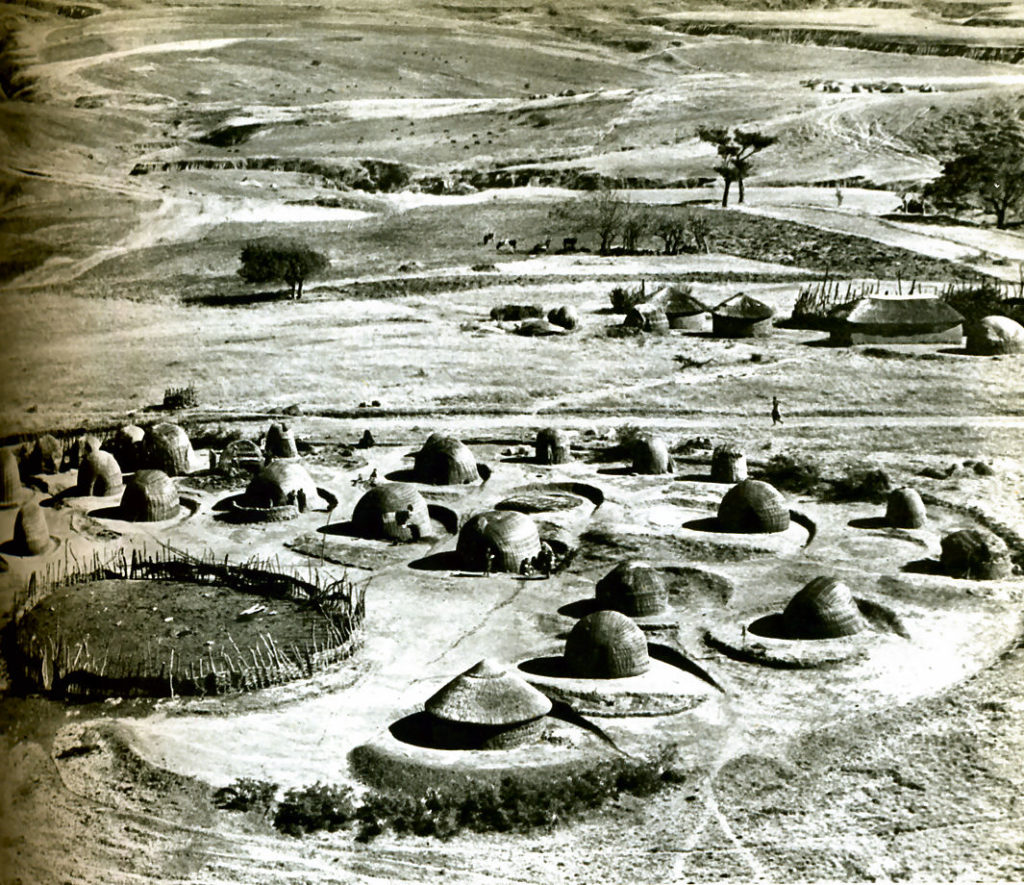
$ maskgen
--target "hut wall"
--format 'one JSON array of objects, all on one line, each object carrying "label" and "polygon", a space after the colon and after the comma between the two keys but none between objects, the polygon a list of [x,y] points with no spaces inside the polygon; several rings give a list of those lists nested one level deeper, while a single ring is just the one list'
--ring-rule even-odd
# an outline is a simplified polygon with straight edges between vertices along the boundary
[{"label": "hut wall", "polygon": [[712,314],[712,331],[715,336],[727,338],[742,338],[767,337],[771,335],[773,330],[773,321],[771,317],[759,320],[754,320],[747,318],[739,318]]},{"label": "hut wall", "polygon": [[866,326],[842,324],[832,329],[829,340],[834,344],[845,346],[869,344],[961,344],[963,337],[962,323],[942,329],[930,328],[919,328],[904,326]]}]

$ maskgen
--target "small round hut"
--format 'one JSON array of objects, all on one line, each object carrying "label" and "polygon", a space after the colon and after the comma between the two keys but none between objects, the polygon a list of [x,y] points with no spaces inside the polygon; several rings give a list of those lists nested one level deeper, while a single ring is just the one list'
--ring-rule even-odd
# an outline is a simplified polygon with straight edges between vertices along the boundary
[{"label": "small round hut", "polygon": [[1006,316],[987,316],[976,322],[968,324],[965,330],[966,336],[966,349],[969,354],[976,355],[1014,354],[1024,352],[1024,326]]},{"label": "small round hut", "polygon": [[424,708],[430,719],[435,745],[444,748],[493,750],[514,747],[534,739],[541,731],[544,717],[551,711],[552,703],[547,697],[516,674],[511,673],[492,660],[484,659],[447,684],[425,702]]},{"label": "small round hut", "polygon": [[647,643],[644,633],[629,617],[617,611],[601,610],[583,617],[573,628],[566,640],[564,651],[564,661],[570,673],[579,678],[614,679],[640,675],[651,667]]},{"label": "small round hut", "polygon": [[271,508],[293,504],[301,512],[305,512],[319,495],[316,485],[306,469],[300,462],[286,459],[275,459],[264,466],[248,485],[244,497],[246,503],[256,507]]},{"label": "small round hut", "polygon": [[671,473],[674,467],[666,442],[660,437],[649,434],[645,434],[637,438],[633,445],[633,471],[639,474],[652,475]]},{"label": "small round hut", "polygon": [[712,310],[712,324],[713,334],[718,337],[734,338],[767,337],[772,333],[774,309],[763,303],[740,292],[720,304]]},{"label": "small round hut", "polygon": [[104,497],[122,492],[123,486],[122,472],[114,455],[109,452],[103,450],[88,454],[78,469],[76,488],[78,495]]},{"label": "small round hut", "polygon": [[711,465],[711,478],[713,482],[728,483],[735,483],[747,479],[747,463],[743,450],[735,444],[725,443],[715,447],[712,454]]},{"label": "small round hut", "polygon": [[574,330],[579,326],[580,320],[578,311],[575,307],[567,305],[562,305],[549,311],[547,318],[550,323],[561,327],[567,330]]},{"label": "small round hut", "polygon": [[145,431],[137,425],[128,424],[119,428],[106,447],[116,458],[123,471],[131,472],[139,468],[143,462]]},{"label": "small round hut", "polygon": [[103,442],[93,434],[80,437],[65,447],[62,469],[78,468],[89,453],[100,450]]},{"label": "small round hut", "polygon": [[143,443],[145,464],[148,468],[161,470],[169,476],[187,475],[190,471],[193,452],[189,437],[182,427],[173,423],[165,422],[154,425],[147,429]]},{"label": "small round hut", "polygon": [[120,503],[121,519],[134,522],[159,522],[176,517],[179,511],[179,497],[177,489],[173,481],[164,471],[152,469],[138,470],[126,484]]},{"label": "small round hut", "polygon": [[251,476],[260,470],[264,464],[263,455],[258,445],[251,440],[243,439],[236,439],[228,443],[219,456],[216,469],[221,474],[230,476],[247,475]]},{"label": "small round hut", "polygon": [[466,569],[485,571],[490,570],[518,573],[524,560],[532,560],[541,550],[540,537],[535,523],[527,516],[517,511],[501,510],[490,510],[473,516],[461,529],[457,543],[457,552]]},{"label": "small round hut", "polygon": [[669,333],[670,325],[665,312],[661,307],[647,302],[632,306],[628,311],[622,323],[622,327],[636,329],[647,333],[663,335]]},{"label": "small round hut", "polygon": [[656,292],[654,298],[663,308],[672,329],[690,331],[702,331],[706,324],[709,308],[693,295],[689,284],[671,284]]},{"label": "small round hut", "polygon": [[30,460],[33,473],[55,474],[59,472],[63,463],[64,447],[63,443],[51,434],[46,434],[36,440]]},{"label": "small round hut", "polygon": [[36,501],[28,501],[19,508],[14,525],[14,533],[11,547],[16,556],[37,556],[48,552],[54,547],[44,511]]},{"label": "small round hut", "polygon": [[891,527],[914,529],[923,527],[927,520],[927,512],[920,495],[915,489],[907,487],[895,489],[889,494],[886,511],[886,521]]},{"label": "small round hut", "polygon": [[431,535],[431,524],[427,503],[420,493],[411,485],[403,483],[386,483],[372,488],[364,494],[356,504],[351,519],[353,527],[358,534],[366,538],[405,541],[416,541]]},{"label": "small round hut", "polygon": [[471,451],[460,440],[444,434],[434,433],[427,440],[422,448],[416,453],[414,463],[414,474],[417,481],[427,484],[440,485],[455,485],[475,482],[480,478],[475,459]]},{"label": "small round hut", "polygon": [[630,617],[645,617],[662,613],[668,608],[668,594],[660,574],[647,563],[639,560],[625,560],[617,565],[596,584],[596,599],[603,609],[614,610]]},{"label": "small round hut", "polygon": [[286,459],[299,457],[298,447],[293,431],[283,423],[272,423],[267,432],[265,440],[265,454],[268,459],[281,458]]},{"label": "small round hut", "polygon": [[941,539],[941,563],[946,573],[954,577],[978,580],[996,580],[1008,577],[1012,572],[1012,564],[1007,546],[998,536],[981,529],[963,529],[948,534]]},{"label": "small round hut", "polygon": [[759,480],[747,479],[738,483],[724,495],[718,509],[718,521],[721,531],[743,533],[774,533],[786,531],[790,523],[790,512],[782,495],[770,484]]},{"label": "small round hut", "polygon": [[6,508],[13,507],[21,503],[25,495],[22,485],[17,456],[13,448],[7,447],[0,450],[0,507]]},{"label": "small round hut", "polygon": [[792,598],[782,613],[782,623],[787,638],[811,640],[835,638],[852,635],[867,629],[868,625],[847,585],[833,577],[819,576],[810,581]]},{"label": "small round hut", "polygon": [[537,462],[543,464],[559,464],[566,463],[572,460],[570,449],[570,437],[566,431],[554,428],[543,428],[538,432],[535,443],[536,457]]}]

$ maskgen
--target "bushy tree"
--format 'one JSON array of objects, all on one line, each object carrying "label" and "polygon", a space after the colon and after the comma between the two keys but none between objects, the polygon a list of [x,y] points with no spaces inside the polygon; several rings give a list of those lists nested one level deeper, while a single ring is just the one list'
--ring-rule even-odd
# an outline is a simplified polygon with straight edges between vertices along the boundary
[{"label": "bushy tree", "polygon": [[240,256],[241,266],[237,273],[248,283],[262,283],[282,281],[290,285],[290,298],[301,298],[305,279],[326,269],[329,263],[326,256],[302,244],[288,241],[251,241],[244,246]]},{"label": "bushy tree", "polygon": [[585,193],[556,207],[552,214],[557,222],[570,225],[574,231],[592,233],[597,236],[599,243],[599,251],[603,254],[607,253],[620,235],[631,204],[613,188],[605,186]]},{"label": "bushy tree", "polygon": [[924,188],[923,196],[932,201],[937,208],[958,212],[972,209],[994,214],[997,228],[1004,229],[1013,216],[1019,216],[1024,206],[1024,126],[1016,112],[1007,105],[997,109],[973,131],[971,136],[959,145],[955,156],[944,163],[942,174]]},{"label": "bushy tree", "polygon": [[699,127],[697,133],[699,139],[714,146],[719,158],[719,164],[714,167],[716,172],[723,178],[724,185],[722,207],[727,207],[731,184],[735,181],[738,186],[738,202],[744,203],[744,180],[749,174],[752,155],[772,145],[777,141],[777,137],[756,131],[746,131],[738,129],[729,130],[721,127]]}]

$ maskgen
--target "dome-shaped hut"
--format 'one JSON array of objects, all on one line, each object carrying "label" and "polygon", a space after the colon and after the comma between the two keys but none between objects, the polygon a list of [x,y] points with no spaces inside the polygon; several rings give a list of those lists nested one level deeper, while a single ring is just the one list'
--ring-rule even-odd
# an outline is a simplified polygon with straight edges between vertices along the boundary
[{"label": "dome-shaped hut", "polygon": [[674,467],[666,442],[660,437],[649,434],[644,434],[635,440],[632,447],[633,469],[637,474],[651,475],[671,473]]},{"label": "dome-shaped hut", "polygon": [[785,499],[774,487],[763,481],[747,479],[738,483],[724,495],[718,509],[718,522],[721,530],[728,532],[749,533],[775,533],[787,530],[790,523],[790,514]]},{"label": "dome-shaped hut", "polygon": [[35,556],[43,554],[53,549],[49,528],[44,511],[36,501],[28,501],[20,507],[15,520],[13,538],[11,547],[16,556]]},{"label": "dome-shaped hut", "polygon": [[355,531],[363,537],[404,541],[415,541],[431,535],[431,524],[427,503],[420,493],[411,485],[403,483],[386,483],[372,488],[364,494],[356,504],[351,519]]},{"label": "dome-shaped hut", "polygon": [[578,311],[575,307],[568,305],[562,305],[549,311],[547,318],[549,323],[559,326],[567,330],[575,330],[579,325],[580,320]]},{"label": "dome-shaped hut", "polygon": [[179,494],[173,481],[164,471],[152,469],[138,470],[126,483],[120,504],[121,518],[132,522],[158,522],[176,517],[179,511]]},{"label": "dome-shaped hut", "polygon": [[587,615],[578,621],[567,638],[564,651],[564,661],[570,673],[579,678],[612,679],[640,675],[651,667],[647,643],[643,631],[629,617],[617,611],[603,610]]},{"label": "dome-shaped hut", "polygon": [[992,315],[970,324],[966,328],[966,349],[969,354],[978,355],[1013,354],[1024,352],[1024,326],[1008,317]]},{"label": "dome-shaped hut", "polygon": [[772,333],[774,309],[766,304],[742,293],[740,293],[724,301],[712,310],[712,324],[713,334],[718,337],[733,338],[766,337]]},{"label": "dome-shaped hut", "polygon": [[667,334],[670,328],[669,322],[664,310],[660,306],[645,302],[633,306],[628,310],[622,323],[622,327],[637,329],[647,333],[658,334],[662,335]]},{"label": "dome-shaped hut", "polygon": [[677,330],[702,331],[707,321],[708,307],[693,295],[690,284],[669,284],[656,292],[653,299],[662,307],[668,319],[671,328]]},{"label": "dome-shaped hut", "polygon": [[294,433],[286,424],[274,422],[270,426],[265,437],[265,453],[268,458],[295,458],[300,457]]},{"label": "dome-shaped hut", "polygon": [[572,460],[570,449],[570,437],[566,431],[554,428],[543,428],[538,432],[535,443],[536,457],[537,462],[543,464],[559,464],[566,463]]},{"label": "dome-shaped hut", "polygon": [[301,513],[306,511],[318,496],[317,487],[305,467],[298,461],[283,459],[275,459],[264,466],[248,485],[244,497],[246,502],[253,506],[267,508],[280,507],[293,503]]},{"label": "dome-shaped hut", "polygon": [[76,488],[78,495],[88,496],[103,497],[121,492],[123,488],[122,472],[114,455],[109,452],[103,450],[88,454],[78,469]]},{"label": "dome-shaped hut", "polygon": [[169,476],[187,475],[190,471],[193,452],[189,437],[182,427],[174,423],[164,422],[152,426],[146,430],[143,444],[144,452],[144,462],[147,468],[161,470]]},{"label": "dome-shaped hut", "polygon": [[660,574],[647,563],[639,560],[625,560],[617,565],[596,584],[596,600],[602,608],[616,611],[631,617],[644,617],[661,613],[668,607],[668,594]]},{"label": "dome-shaped hut", "polygon": [[431,718],[434,741],[439,746],[447,748],[478,749],[501,749],[516,746],[528,741],[540,732],[543,718],[551,711],[552,703],[547,697],[516,674],[511,673],[492,660],[484,659],[447,684],[425,702],[424,709]]},{"label": "dome-shaped hut", "polygon": [[981,580],[995,580],[1008,577],[1012,571],[1012,564],[1006,544],[997,536],[987,531],[979,529],[963,529],[948,534],[941,539],[941,563],[946,573],[954,577]]},{"label": "dome-shaped hut", "polygon": [[475,482],[480,478],[475,459],[471,451],[460,440],[444,434],[434,433],[427,440],[414,459],[414,474],[418,482],[436,485],[455,485]]},{"label": "dome-shaped hut", "polygon": [[78,438],[65,447],[62,469],[78,468],[89,453],[101,450],[102,442],[97,436],[89,434]]},{"label": "dome-shaped hut", "polygon": [[540,537],[535,523],[527,516],[517,511],[503,510],[490,510],[473,516],[461,529],[457,543],[457,552],[466,569],[483,571],[490,570],[518,573],[524,560],[532,560],[541,550]]},{"label": "dome-shaped hut", "polygon": [[729,443],[717,445],[712,453],[711,466],[711,478],[713,482],[728,483],[735,483],[747,479],[747,463],[743,450],[736,445]]},{"label": "dome-shaped hut", "polygon": [[835,308],[829,312],[830,339],[834,344],[847,345],[886,343],[961,343],[963,317],[947,303],[935,297],[912,296],[908,297],[865,297]]},{"label": "dome-shaped hut", "polygon": [[920,528],[925,525],[927,518],[926,508],[919,493],[914,488],[905,487],[895,489],[889,494],[886,511],[886,521],[890,526],[900,528]]},{"label": "dome-shaped hut", "polygon": [[18,505],[23,499],[25,494],[22,485],[17,456],[11,447],[0,449],[0,507],[6,508]]},{"label": "dome-shaped hut", "polygon": [[137,425],[129,424],[119,428],[105,446],[116,458],[123,471],[132,472],[141,466],[143,460],[145,431]]},{"label": "dome-shaped hut", "polygon": [[59,472],[63,464],[64,448],[63,443],[51,434],[45,434],[36,440],[30,460],[31,468],[33,473],[55,474]]},{"label": "dome-shaped hut", "polygon": [[782,614],[782,621],[787,638],[798,639],[828,639],[851,635],[867,629],[868,625],[847,585],[839,580],[826,576],[819,576],[808,583],[791,599]]}]

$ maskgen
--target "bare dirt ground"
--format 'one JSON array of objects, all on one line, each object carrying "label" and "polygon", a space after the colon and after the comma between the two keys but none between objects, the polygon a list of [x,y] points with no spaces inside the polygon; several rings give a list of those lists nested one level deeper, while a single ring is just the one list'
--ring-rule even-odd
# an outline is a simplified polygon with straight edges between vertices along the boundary
[{"label": "bare dirt ground", "polygon": [[[779,253],[665,256],[503,255],[480,243],[486,230],[531,244],[575,234],[549,212],[572,193],[557,176],[587,171],[646,178],[629,194],[642,203],[713,205],[719,186],[656,188],[709,174],[713,153],[694,136],[697,124],[758,126],[780,137],[756,162],[746,210],[753,219],[801,222],[822,236],[855,235],[848,275],[868,280],[883,273],[856,256],[885,245],[888,264],[946,258],[924,282],[937,292],[955,271],[979,270],[1013,282],[1023,251],[1018,233],[886,220],[900,194],[938,172],[943,124],[973,106],[1019,90],[1021,67],[961,52],[945,57],[681,32],[682,20],[804,26],[976,46],[1024,44],[1018,7],[979,3],[959,16],[934,4],[786,12],[705,8],[398,4],[294,9],[267,2],[257,8],[94,5],[99,14],[73,20],[41,5],[11,6],[42,100],[0,103],[0,232],[5,287],[0,296],[0,431],[4,436],[153,419],[166,387],[195,384],[201,406],[172,416],[196,430],[240,429],[252,437],[293,404],[313,477],[339,494],[338,520],[350,512],[372,465],[388,473],[433,429],[456,431],[495,472],[488,483],[434,497],[465,514],[553,475],[599,484],[607,503],[575,514],[572,529],[615,540],[587,547],[570,573],[548,582],[474,578],[408,568],[408,561],[455,545],[453,537],[403,550],[322,533],[322,512],[281,526],[233,527],[213,519],[218,493],[179,479],[199,512],[156,530],[106,522],[73,505],[47,512],[52,532],[79,558],[101,547],[168,542],[238,558],[256,553],[308,568],[308,537],[323,540],[324,568],[370,580],[365,648],[347,665],[311,680],[231,699],[64,707],[35,697],[0,701],[4,771],[0,793],[0,868],[4,882],[504,882],[1020,880],[1023,739],[1019,580],[988,586],[902,572],[908,561],[937,554],[940,531],[976,520],[953,507],[968,504],[1020,533],[1023,468],[1020,357],[968,358],[956,347],[826,348],[819,333],[779,329],[769,340],[723,341],[704,334],[609,338],[611,286],[691,276],[695,295],[712,305],[742,289],[788,314],[804,279],[822,271]],[[558,608],[592,594],[593,582],[629,551],[665,568],[698,567],[727,578],[736,591],[730,608],[706,597],[679,607],[678,641],[729,689],[690,716],[615,723],[616,736],[636,746],[667,735],[681,746],[688,778],[649,801],[623,797],[599,813],[527,836],[464,835],[448,841],[386,835],[364,846],[347,834],[284,838],[264,819],[215,810],[210,791],[238,776],[267,777],[285,786],[349,780],[347,755],[486,653],[511,663],[557,648],[570,621]],[[790,497],[819,523],[819,539],[806,550],[787,542],[758,553],[681,528],[712,511],[722,489],[685,474],[704,472],[703,461],[684,462],[677,480],[618,475],[586,460],[556,471],[503,459],[544,425],[571,427],[588,446],[609,441],[626,424],[661,431],[674,445],[696,437],[737,440],[759,466],[777,452],[817,458],[830,471],[873,465],[948,502],[925,534],[910,540],[848,526],[879,507]],[[725,659],[699,641],[707,619],[781,603],[808,578],[831,569],[902,610],[917,644],[838,673],[775,672]],[[332,268],[300,300],[208,307],[221,296],[252,295],[235,276],[241,242],[270,233],[305,238],[329,254]],[[523,170],[514,187],[486,185],[468,194],[344,187],[337,170],[376,160],[405,166],[414,177]],[[503,303],[576,306],[582,328],[562,338],[522,338],[487,316]],[[355,468],[330,454],[367,429],[383,444]],[[0,582],[5,608],[38,563],[11,557]],[[847,86],[875,79],[934,87],[934,93],[853,93]],[[391,294],[352,299],[352,284],[395,280]],[[484,276],[470,266],[492,263],[496,279],[468,287],[439,281]],[[838,95],[807,88],[810,76],[844,83]],[[771,396],[781,398],[785,424],[770,426]],[[297,159],[332,164],[304,173],[284,164]],[[833,181],[856,180],[837,207]],[[1001,23],[969,25],[972,14]]]}]

